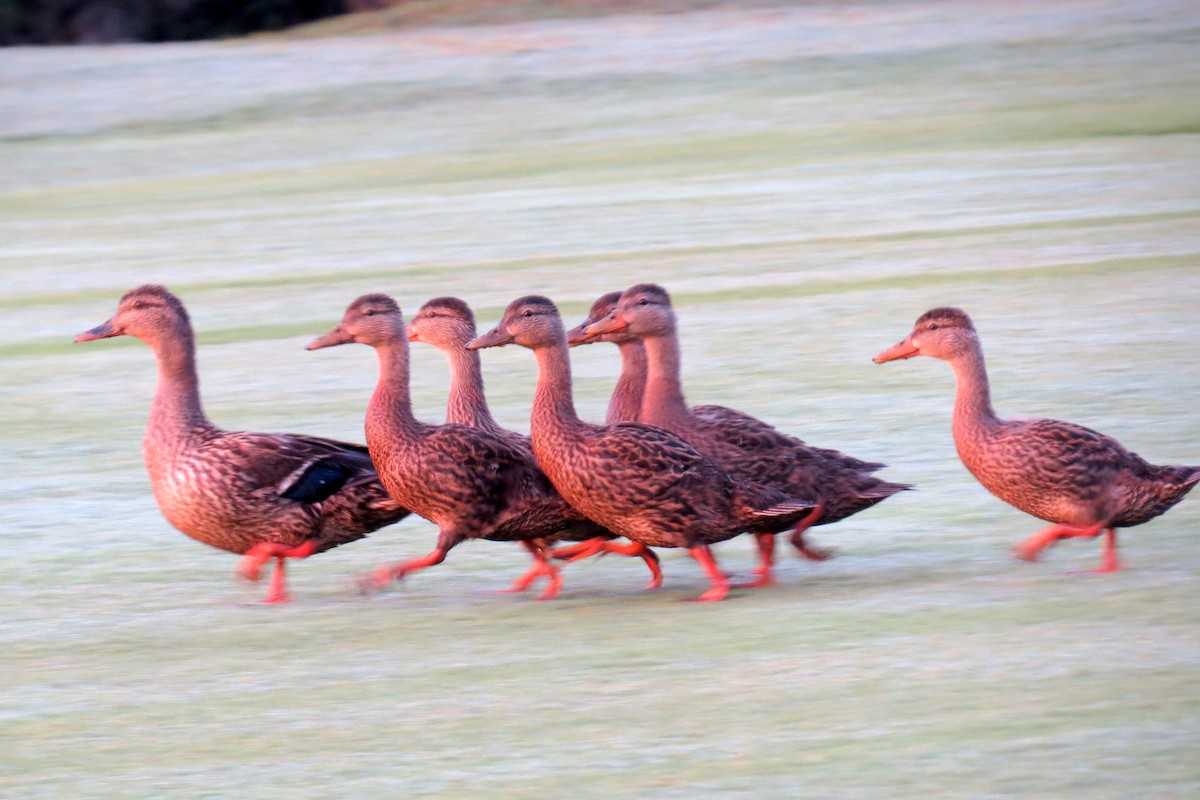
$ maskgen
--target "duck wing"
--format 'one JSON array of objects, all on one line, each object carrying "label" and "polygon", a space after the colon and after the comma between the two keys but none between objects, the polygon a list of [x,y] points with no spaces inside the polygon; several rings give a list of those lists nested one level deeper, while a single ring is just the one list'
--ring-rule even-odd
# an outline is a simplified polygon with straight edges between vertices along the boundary
[{"label": "duck wing", "polygon": [[702,434],[751,454],[793,453],[795,457],[806,459],[818,458],[836,467],[864,472],[874,472],[886,466],[882,463],[865,461],[832,449],[814,447],[797,438],[784,433],[768,423],[738,410],[716,405],[704,405],[691,408],[695,425]]},{"label": "duck wing", "polygon": [[229,432],[205,444],[204,449],[209,458],[220,464],[223,469],[239,474],[245,483],[276,496],[307,504],[317,504],[329,498],[350,482],[377,481],[375,470],[365,446],[315,436],[245,432]]}]

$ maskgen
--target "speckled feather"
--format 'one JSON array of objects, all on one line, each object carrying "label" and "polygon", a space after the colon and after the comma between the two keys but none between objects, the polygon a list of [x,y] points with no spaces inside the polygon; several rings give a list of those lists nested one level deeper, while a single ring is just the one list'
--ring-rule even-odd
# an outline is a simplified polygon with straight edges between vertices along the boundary
[{"label": "speckled feather", "polygon": [[[408,511],[395,502],[380,483],[364,446],[314,436],[225,431],[212,424],[202,410],[194,357],[194,338],[188,315],[179,299],[159,285],[145,285],[124,295],[114,318],[87,333],[101,336],[132,335],[152,346],[159,364],[159,383],[143,439],[143,453],[158,506],[171,524],[189,536],[208,545],[240,554],[265,541],[293,546],[312,540],[319,552],[356,540],[407,515]],[[337,488],[325,492],[318,481],[309,480],[315,467],[337,475]]]},{"label": "speckled feather", "polygon": [[[502,427],[495,420],[487,404],[478,352],[466,349],[466,344],[477,336],[474,314],[466,302],[456,297],[440,297],[426,302],[408,324],[409,340],[431,344],[443,352],[450,363],[451,381],[447,402],[447,422],[485,429],[501,437],[528,464],[537,465],[529,437]],[[528,520],[536,528],[542,528],[541,518],[560,521],[560,529],[546,540],[580,541],[599,536],[612,538],[613,534],[587,518],[560,497],[538,467],[537,471],[543,482],[527,495],[534,504],[529,510],[538,520]]]},{"label": "speckled feather", "polygon": [[603,426],[581,422],[574,411],[566,336],[557,308],[545,297],[531,296],[512,302],[497,329],[483,339],[500,344],[506,338],[535,350],[539,360],[539,376],[532,414],[533,447],[538,461],[556,488],[571,505],[611,530],[648,546],[685,547],[719,542],[737,535],[763,516],[781,516],[795,522],[811,504],[792,501],[782,493],[768,488],[740,484],[684,440],[656,426],[633,423]]},{"label": "speckled feather", "polygon": [[[319,553],[366,536],[369,532],[402,519],[408,512],[385,491],[363,446],[309,436],[223,431],[215,427],[194,430],[186,440],[164,444],[162,430],[152,425],[147,430],[145,457],[156,499],[165,517],[178,529],[203,543],[239,554],[264,541],[295,546],[312,539]],[[285,497],[297,481],[316,464],[332,462],[351,475],[333,494],[306,502]]]},{"label": "speckled feather", "polygon": [[355,301],[347,311],[339,330],[360,342],[374,346],[380,358],[380,379],[366,412],[367,445],[385,486],[398,502],[439,526],[438,549],[447,550],[465,539],[479,538],[503,541],[548,541],[558,538],[584,539],[596,532],[595,526],[566,505],[537,465],[524,438],[501,429],[454,424],[432,425],[413,417],[409,392],[408,340],[402,315],[395,302],[383,295],[368,295]]},{"label": "speckled feather", "polygon": [[[774,487],[791,496],[824,501],[824,507],[816,525],[835,523],[906,489],[907,485],[889,482],[869,474],[883,466],[828,449],[812,447],[743,412],[711,405],[688,409],[683,400],[675,317],[668,292],[655,284],[641,284],[624,291],[615,311],[629,334],[645,340],[659,378],[651,380],[644,397],[639,419],[660,425],[686,439],[736,477]],[[760,522],[754,529],[775,533],[785,528],[778,520]]]},{"label": "speckled feather", "polygon": [[1159,516],[1181,500],[1200,480],[1200,466],[1152,465],[1108,436],[1081,425],[1052,419],[1000,420],[993,411],[981,343],[971,319],[958,308],[936,308],[920,316],[908,338],[876,358],[878,362],[927,354],[950,362],[958,381],[952,431],[960,457],[972,474],[993,494],[1021,510],[1051,522],[1083,527],[1099,523],[1112,528],[1136,526]]}]

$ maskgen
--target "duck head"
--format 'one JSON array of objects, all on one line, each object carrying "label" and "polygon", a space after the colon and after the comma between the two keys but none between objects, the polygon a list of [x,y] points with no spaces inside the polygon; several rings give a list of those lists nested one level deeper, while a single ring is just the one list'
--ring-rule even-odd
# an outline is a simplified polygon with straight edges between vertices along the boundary
[{"label": "duck head", "polygon": [[968,315],[958,308],[940,307],[926,312],[918,318],[911,333],[902,341],[875,356],[873,362],[879,363],[921,356],[929,356],[946,360],[951,360],[979,347],[976,331]]},{"label": "duck head", "polygon": [[75,342],[85,342],[125,335],[133,336],[146,342],[153,342],[169,333],[181,333],[190,334],[191,326],[189,317],[181,301],[163,286],[148,284],[129,291],[120,299],[117,311],[109,320],[74,337]]},{"label": "duck head", "polygon": [[622,333],[585,335],[584,331],[590,326],[600,321],[614,312],[621,295],[620,291],[613,291],[603,295],[594,302],[584,321],[567,332],[568,343],[571,347],[598,342],[615,342],[619,343],[626,338]]},{"label": "duck head", "polygon": [[476,323],[474,315],[467,303],[456,297],[440,297],[429,301],[423,305],[407,326],[408,339],[412,342],[422,342],[431,344],[443,350],[461,349],[468,342],[476,337]]},{"label": "duck head", "polygon": [[489,347],[502,346],[513,343],[532,349],[555,346],[565,342],[566,335],[558,309],[552,301],[543,296],[529,295],[513,301],[506,309],[501,321],[493,330],[467,343],[466,348],[473,350]]},{"label": "duck head", "polygon": [[396,301],[386,294],[376,293],[361,296],[352,302],[347,309],[340,324],[328,333],[315,339],[306,346],[307,351],[351,343],[359,343],[375,346],[405,339],[405,326],[401,311]]},{"label": "duck head", "polygon": [[661,286],[654,284],[638,284],[623,292],[614,310],[606,316],[586,327],[583,332],[586,336],[608,335],[641,338],[672,335],[676,329],[676,320],[669,293]]}]

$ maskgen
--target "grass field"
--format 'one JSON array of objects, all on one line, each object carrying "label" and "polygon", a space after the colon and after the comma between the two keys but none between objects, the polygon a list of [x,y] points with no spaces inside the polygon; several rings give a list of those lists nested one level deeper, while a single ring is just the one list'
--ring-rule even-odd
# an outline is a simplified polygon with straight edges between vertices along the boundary
[{"label": "grass field", "polygon": [[[1059,416],[1106,431],[1157,463],[1200,463],[1200,16],[1193,2],[1050,1],[1041,3],[889,2],[789,6],[401,30],[345,38],[282,37],[216,44],[0,51],[0,620],[0,796],[25,798],[438,797],[1188,798],[1200,795],[1199,495],[1121,539],[1129,570],[1110,576],[1066,575],[1099,564],[1096,542],[1066,542],[1034,566],[1012,560],[1007,550],[1040,524],[989,496],[959,465],[948,430],[954,380],[945,364],[925,359],[877,367],[869,361],[933,305],[961,304],[981,330],[1001,414]],[[460,294],[489,328],[509,300],[532,291],[553,296],[573,323],[599,293],[644,280],[665,284],[680,310],[688,400],[742,407],[812,442],[891,464],[886,476],[920,488],[814,536],[840,556],[820,565],[785,557],[777,587],[706,606],[679,602],[707,584],[686,554],[665,552],[666,588],[645,595],[642,566],[613,558],[569,567],[560,601],[492,595],[526,566],[518,547],[467,543],[441,565],[376,598],[349,593],[348,576],[431,548],[433,527],[416,518],[291,569],[296,602],[286,607],[243,606],[263,591],[232,579],[233,558],[181,536],[158,515],[140,459],[140,437],[155,378],[150,351],[133,340],[71,345],[71,336],[108,318],[125,289],[164,282],[186,301],[198,330],[205,408],[220,426],[358,437],[376,366],[367,347],[304,352],[361,292],[388,291],[410,312],[433,295]],[[526,350],[485,352],[489,396],[501,421],[525,431],[535,365]],[[574,354],[578,406],[600,419],[616,370],[616,349],[596,345]],[[418,413],[440,419],[447,379],[440,354],[413,350]],[[755,562],[748,540],[717,548],[723,567],[744,574]]]}]

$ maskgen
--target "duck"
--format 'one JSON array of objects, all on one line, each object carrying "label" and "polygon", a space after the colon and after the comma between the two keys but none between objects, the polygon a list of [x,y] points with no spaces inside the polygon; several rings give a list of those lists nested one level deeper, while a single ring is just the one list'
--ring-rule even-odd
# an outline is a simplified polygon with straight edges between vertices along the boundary
[{"label": "duck", "polygon": [[[503,427],[494,419],[486,399],[479,352],[466,349],[466,344],[477,336],[475,315],[469,305],[462,298],[447,296],[432,299],[425,303],[407,324],[408,341],[429,344],[439,349],[447,359],[450,369],[450,381],[445,422],[483,429],[508,439],[514,446],[525,450],[530,461],[534,459],[529,437]],[[561,511],[570,524],[558,538],[581,539],[577,545],[547,550],[547,555],[558,560],[574,561],[596,554],[615,553],[643,558],[650,571],[649,591],[662,586],[662,573],[657,555],[650,549],[637,543],[620,544],[613,541],[616,537],[586,520],[567,505]],[[528,581],[537,577],[535,568],[514,583],[507,591],[518,592],[528,588]]]},{"label": "duck", "polygon": [[923,356],[947,360],[956,376],[956,395],[951,430],[957,451],[968,471],[992,494],[1023,512],[1051,523],[1017,545],[1013,552],[1019,558],[1033,563],[1046,548],[1064,538],[1095,538],[1104,533],[1100,567],[1089,572],[1110,573],[1123,568],[1118,553],[1116,530],[1142,524],[1158,517],[1181,501],[1200,480],[1200,466],[1151,464],[1109,436],[1078,424],[1052,419],[1000,419],[994,410],[980,337],[969,315],[957,307],[938,307],[921,314],[907,338],[873,357],[877,364]]},{"label": "duck", "polygon": [[574,347],[601,342],[610,342],[618,345],[621,361],[621,369],[607,406],[605,422],[610,425],[637,421],[645,388],[647,370],[645,349],[640,339],[624,332],[584,334],[590,326],[610,315],[615,309],[621,295],[621,291],[613,291],[603,295],[592,304],[586,317],[581,323],[567,332],[568,346]]},{"label": "duck", "polygon": [[[631,336],[642,342],[646,352],[647,375],[638,420],[668,429],[683,438],[736,477],[774,487],[791,496],[815,499],[815,510],[791,529],[790,540],[802,556],[817,561],[829,558],[831,554],[806,543],[804,533],[812,526],[836,523],[908,489],[909,485],[886,481],[871,474],[885,465],[867,461],[830,449],[814,447],[749,414],[721,406],[687,407],[680,378],[681,360],[676,317],[668,291],[658,284],[640,283],[624,291],[611,313],[583,329],[582,336],[603,335]],[[752,586],[772,585],[775,536],[784,530],[777,521],[766,521],[755,532],[761,560]]]},{"label": "duck", "polygon": [[467,344],[471,350],[515,344],[533,350],[539,368],[531,414],[531,437],[534,454],[549,480],[568,503],[610,531],[650,547],[686,548],[708,577],[711,586],[694,600],[705,602],[724,600],[731,584],[717,564],[710,546],[734,537],[768,517],[794,521],[809,512],[813,503],[749,481],[738,481],[686,441],[663,428],[638,422],[600,425],[582,421],[575,410],[567,336],[558,307],[546,296],[528,295],[509,303],[498,326]]},{"label": "duck", "polygon": [[339,325],[307,345],[309,351],[358,342],[375,348],[379,366],[378,382],[367,409],[365,424],[367,447],[385,488],[398,503],[439,527],[436,546],[428,555],[378,569],[360,581],[360,588],[367,592],[443,562],[450,550],[467,539],[521,542],[535,559],[532,580],[544,576],[549,580],[539,599],[550,600],[561,594],[562,574],[546,555],[547,543],[578,528],[581,540],[593,536],[597,526],[567,506],[525,447],[505,433],[456,423],[430,424],[416,419],[411,403],[409,345],[403,313],[395,300],[386,294],[374,293],[358,297],[348,306]]},{"label": "duck", "polygon": [[302,559],[359,539],[410,514],[407,509],[394,501],[382,485],[365,446],[312,435],[226,431],[213,424],[205,414],[200,397],[193,328],[182,300],[161,285],[149,284],[132,289],[120,299],[116,313],[107,321],[74,337],[76,343],[129,335],[151,346],[158,365],[158,381],[143,439],[143,456],[158,507],[168,522],[187,536],[215,548],[242,555],[236,572],[250,580],[259,580],[264,563],[274,558],[275,568],[263,603],[282,603],[293,599],[286,585],[286,559]]}]

